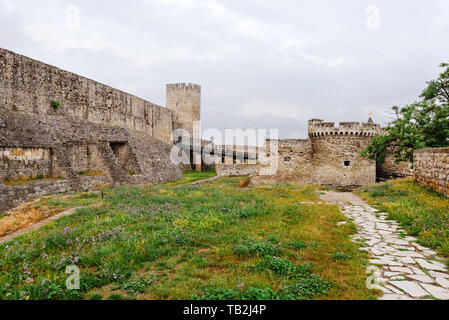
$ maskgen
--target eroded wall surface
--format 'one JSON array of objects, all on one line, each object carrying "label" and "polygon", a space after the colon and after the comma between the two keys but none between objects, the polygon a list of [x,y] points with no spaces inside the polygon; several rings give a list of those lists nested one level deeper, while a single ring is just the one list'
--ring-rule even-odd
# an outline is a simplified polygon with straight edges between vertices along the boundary
[{"label": "eroded wall surface", "polygon": [[414,177],[416,182],[421,185],[435,190],[448,196],[449,196],[449,148],[444,148],[438,149],[426,149],[416,150],[414,153]]},{"label": "eroded wall surface", "polygon": [[[23,186],[0,186],[0,210],[6,210],[21,201],[27,201],[33,197],[37,197],[59,191],[84,191],[95,185],[95,180],[107,181],[109,185],[120,184],[161,183],[182,178],[181,168],[171,162],[170,155],[171,145],[151,137],[145,133],[117,127],[111,127],[79,120],[69,119],[62,121],[60,117],[49,115],[44,117],[33,114],[10,112],[1,112],[0,117],[0,142],[3,158],[8,158],[8,166],[13,168],[24,167],[26,160],[37,175],[50,175],[65,181],[59,183],[54,181]],[[82,171],[98,171],[105,175],[98,177],[82,177]],[[12,171],[8,169],[0,172],[4,175]],[[22,168],[22,173],[28,175],[28,171]],[[21,171],[14,171],[17,176]]]},{"label": "eroded wall surface", "polygon": [[[51,115],[87,121],[105,125],[130,129],[146,133],[150,136],[169,143],[172,130],[172,111],[127,93],[78,75],[0,48],[0,110],[12,112],[25,112],[43,116]],[[61,102],[58,107],[52,105],[51,101]]]},{"label": "eroded wall surface", "polygon": [[377,178],[380,180],[385,180],[399,178],[409,177],[413,176],[413,170],[409,162],[404,162],[396,163],[394,156],[392,153],[388,154],[384,162],[377,164]]}]

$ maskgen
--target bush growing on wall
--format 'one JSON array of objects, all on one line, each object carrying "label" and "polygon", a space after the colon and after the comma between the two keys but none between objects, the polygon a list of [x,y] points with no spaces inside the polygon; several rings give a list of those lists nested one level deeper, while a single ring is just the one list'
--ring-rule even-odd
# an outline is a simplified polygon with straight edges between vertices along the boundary
[{"label": "bush growing on wall", "polygon": [[55,111],[60,107],[61,103],[60,101],[56,100],[52,100],[51,103],[51,105],[54,111]]}]

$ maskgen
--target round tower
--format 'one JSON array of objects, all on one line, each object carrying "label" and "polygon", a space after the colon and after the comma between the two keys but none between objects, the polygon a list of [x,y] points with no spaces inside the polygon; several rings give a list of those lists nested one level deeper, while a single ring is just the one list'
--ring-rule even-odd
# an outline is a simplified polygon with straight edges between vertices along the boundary
[{"label": "round tower", "polygon": [[312,161],[314,169],[314,183],[324,185],[329,185],[349,188],[368,184],[375,183],[376,179],[376,162],[363,157],[360,153],[370,142],[374,135],[382,133],[380,125],[371,123],[347,122],[341,122],[337,128],[333,122],[324,122],[323,120],[315,119],[309,122],[309,137],[311,141],[312,151]]},{"label": "round tower", "polygon": [[173,111],[173,129],[185,129],[193,138],[193,131],[194,129],[193,124],[196,120],[198,123],[201,119],[201,86],[189,83],[180,83],[176,84],[168,84],[166,92],[166,107]]}]

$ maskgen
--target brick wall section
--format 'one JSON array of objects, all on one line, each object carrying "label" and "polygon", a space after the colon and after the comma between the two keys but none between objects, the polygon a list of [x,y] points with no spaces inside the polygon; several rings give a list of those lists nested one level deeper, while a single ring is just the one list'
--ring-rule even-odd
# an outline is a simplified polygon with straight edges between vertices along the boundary
[{"label": "brick wall section", "polygon": [[[50,115],[88,121],[109,126],[114,126],[144,132],[159,140],[170,142],[170,136],[172,131],[173,115],[172,111],[137,97],[81,76],[0,48],[0,111],[26,112],[42,116]],[[60,107],[55,111],[50,103],[54,99],[61,103]]]},{"label": "brick wall section", "polygon": [[449,148],[444,148],[438,149],[426,149],[416,150],[414,154],[414,178],[417,183],[423,186],[431,188],[439,192],[449,196]]}]

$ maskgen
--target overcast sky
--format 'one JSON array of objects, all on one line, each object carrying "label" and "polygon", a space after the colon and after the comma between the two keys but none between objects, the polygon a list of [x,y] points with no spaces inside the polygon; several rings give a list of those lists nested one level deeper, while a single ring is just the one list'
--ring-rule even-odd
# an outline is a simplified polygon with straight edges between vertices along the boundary
[{"label": "overcast sky", "polygon": [[320,118],[329,121],[367,121],[369,108],[373,110],[375,122],[385,124],[389,118],[385,112],[393,105],[409,103],[416,99],[428,81],[438,75],[440,62],[449,61],[449,0],[370,0],[311,1],[287,0],[138,0],[126,1],[104,0],[0,0],[0,46],[126,91],[160,105],[165,105],[165,83],[192,82],[202,85],[202,112],[203,128],[279,128],[280,137],[306,137],[307,119]]}]

